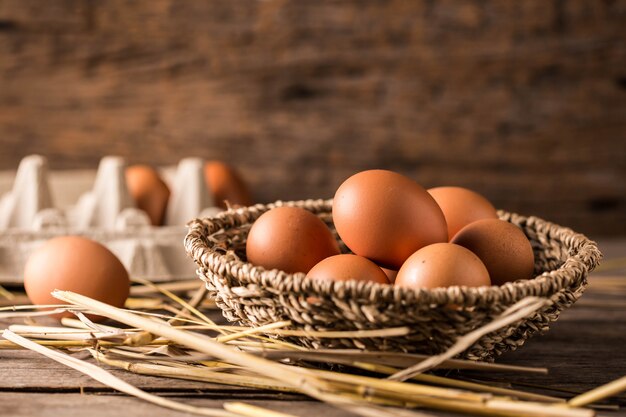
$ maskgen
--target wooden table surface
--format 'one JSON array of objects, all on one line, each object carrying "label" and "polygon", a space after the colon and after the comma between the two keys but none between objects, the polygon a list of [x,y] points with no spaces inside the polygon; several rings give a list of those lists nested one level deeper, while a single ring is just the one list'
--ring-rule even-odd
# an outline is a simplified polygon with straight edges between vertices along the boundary
[{"label": "wooden table surface", "polygon": [[[608,277],[619,277],[626,280],[626,269],[592,273],[588,291],[572,308],[564,312],[545,335],[534,337],[522,348],[498,358],[498,362],[502,363],[549,368],[549,375],[510,375],[506,377],[516,388],[547,392],[543,389],[531,388],[523,384],[531,384],[561,390],[548,392],[556,396],[572,396],[564,391],[581,392],[626,375],[626,286],[619,291],[600,284]],[[162,408],[118,393],[82,374],[32,352],[16,350],[0,350],[0,416],[26,417],[53,416],[143,416],[148,414],[152,417],[168,416],[177,417],[185,414]],[[227,401],[242,401],[300,416],[318,416],[332,417],[350,414],[302,396],[196,382],[141,376],[113,369],[114,374],[144,390],[194,405],[219,406]],[[626,239],[600,241],[600,246],[606,260],[626,256]],[[622,406],[620,411],[598,411],[601,416],[626,416],[626,393],[610,402]],[[433,416],[456,415],[432,411]]]}]

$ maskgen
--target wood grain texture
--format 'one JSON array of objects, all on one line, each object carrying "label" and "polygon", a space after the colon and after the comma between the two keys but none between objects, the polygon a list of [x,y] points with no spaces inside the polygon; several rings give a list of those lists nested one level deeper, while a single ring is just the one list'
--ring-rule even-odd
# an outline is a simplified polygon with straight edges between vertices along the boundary
[{"label": "wood grain texture", "polygon": [[[626,375],[626,305],[618,308],[597,305],[612,300],[624,300],[624,293],[613,296],[591,290],[586,293],[580,303],[564,312],[559,320],[551,325],[548,333],[530,338],[520,350],[507,353],[498,358],[498,362],[525,366],[549,368],[549,375],[519,375],[499,373],[488,375],[492,377],[502,377],[516,383],[532,383],[549,387],[581,392]],[[112,391],[100,383],[80,373],[32,352],[19,350],[15,351],[0,350],[0,372],[4,377],[0,379],[0,391],[53,391],[76,392],[83,390],[94,392]],[[254,389],[164,378],[144,376],[104,366],[117,376],[143,389],[158,392],[197,392],[212,393],[216,396],[235,396],[239,393],[267,397],[269,393]],[[486,373],[463,373],[480,377]],[[284,397],[294,397],[285,393]]]},{"label": "wood grain texture", "polygon": [[[18,391],[22,390],[33,391],[65,391],[77,393],[81,390],[92,391],[112,391],[106,386],[79,372],[69,369],[65,366],[39,355],[34,355],[29,351],[16,350],[12,351],[0,350],[0,371],[5,377],[0,380],[0,391],[5,390]],[[112,368],[108,368],[115,375],[136,386],[152,391],[166,392],[171,391],[213,391],[227,394],[233,391],[239,391],[239,388],[215,384],[192,381],[143,376]],[[87,359],[84,355],[80,358]]]},{"label": "wood grain texture", "polygon": [[[76,417],[109,417],[118,415],[132,417],[148,416],[155,417],[190,417],[194,415],[160,408],[151,404],[126,397],[108,394],[24,394],[4,393],[0,392],[0,403],[2,403],[2,412],[11,417],[48,417],[53,416]],[[310,401],[285,402],[277,400],[259,400],[239,398],[234,400],[301,417],[323,416],[328,417],[345,417],[353,415],[324,404]],[[207,398],[200,395],[189,395],[184,397],[168,396],[169,399],[197,406],[219,408],[229,400]],[[436,416],[458,416],[458,414],[438,414]]]},{"label": "wood grain texture", "polygon": [[[568,398],[578,393],[626,375],[626,310],[624,286],[621,291],[600,285],[601,275],[626,280],[626,269],[596,273],[590,277],[590,287],[581,299],[570,309],[566,310],[545,335],[533,337],[519,350],[507,353],[496,360],[501,363],[549,368],[549,375],[535,375],[465,372],[460,375],[469,378],[491,379],[510,382],[514,388]],[[139,416],[148,414],[154,417],[183,415],[119,394],[81,374],[31,352],[0,350],[0,414],[14,417],[67,416],[107,416],[116,415]],[[112,370],[114,374],[142,389],[195,405],[218,407],[226,401],[243,401],[300,416],[348,417],[348,413],[294,394],[280,394],[252,389],[142,376],[118,370]],[[601,241],[600,246],[610,259],[623,256],[626,251],[626,239]],[[621,411],[603,411],[598,415],[609,417],[626,416],[626,393],[610,401],[621,406]],[[432,412],[428,409],[428,414],[442,417],[454,416],[459,414]],[[211,318],[218,320],[217,312],[211,311]],[[6,323],[0,323],[0,327],[5,327]]]},{"label": "wood grain texture", "polygon": [[223,159],[239,167],[259,201],[331,196],[343,179],[361,169],[380,167],[401,171],[427,186],[454,184],[471,187],[485,194],[500,208],[543,217],[587,233],[626,234],[626,29],[626,1],[561,0],[513,2],[485,1],[335,1],[251,0],[188,2],[165,0],[131,2],[74,0],[0,0],[0,169],[14,169],[22,156],[35,152],[50,156],[52,168],[93,168],[104,154],[121,154],[133,162],[171,164],[186,156]]}]

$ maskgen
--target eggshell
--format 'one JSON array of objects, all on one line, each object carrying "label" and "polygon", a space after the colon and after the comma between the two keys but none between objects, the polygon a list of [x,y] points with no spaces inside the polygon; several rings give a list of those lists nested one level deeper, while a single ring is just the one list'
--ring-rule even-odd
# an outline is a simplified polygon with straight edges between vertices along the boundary
[{"label": "eggshell", "polygon": [[351,280],[366,281],[371,281],[385,284],[389,284],[387,277],[380,267],[366,258],[351,254],[341,254],[326,258],[315,265],[307,274],[307,278],[311,278],[324,280],[345,281]]},{"label": "eggshell", "polygon": [[366,257],[384,267],[398,269],[409,256],[419,249],[432,243],[448,241],[447,228],[443,213],[432,197],[416,182],[400,174],[384,170],[370,170],[358,173],[347,179],[339,188],[334,197],[332,211],[334,224],[340,237],[355,254]]},{"label": "eggshell", "polygon": [[204,172],[206,182],[215,202],[218,207],[225,209],[227,208],[226,201],[231,206],[249,206],[253,204],[250,192],[248,188],[243,180],[235,169],[224,162],[218,161],[210,161],[205,164]]},{"label": "eggshell", "polygon": [[170,191],[168,187],[159,175],[157,171],[151,167],[146,165],[134,165],[128,167],[125,172],[127,185],[129,193],[136,203],[137,207],[147,213],[152,225],[158,226],[163,224],[165,213],[170,195]]},{"label": "eggshell", "polygon": [[307,210],[295,207],[279,207],[268,211],[260,216],[253,224],[247,237],[246,250],[247,260],[253,264],[269,269],[279,269],[289,273],[302,272],[306,273],[316,264],[323,259],[340,253],[338,243],[324,222],[314,214]]},{"label": "eggshell", "polygon": [[[95,299],[117,307],[123,307],[129,294],[130,284],[128,273],[116,256],[101,244],[86,238],[77,236],[66,236],[51,239],[32,253],[25,266],[24,277],[24,284],[26,292],[32,303],[40,305],[49,304],[63,304],[50,293],[55,289],[75,292]],[[55,318],[73,317],[72,313],[68,312],[54,315]],[[103,317],[89,315],[92,320],[103,320]]]},{"label": "eggshell", "polygon": [[498,217],[495,207],[483,196],[471,190],[460,187],[437,187],[427,190],[435,200],[443,212],[445,217],[448,229],[448,235],[450,239],[461,229],[465,226],[475,221],[488,218],[497,219]]},{"label": "eggshell", "polygon": [[381,268],[387,277],[390,283],[394,284],[398,273],[398,271],[396,270],[394,270],[386,268]]},{"label": "eggshell", "polygon": [[510,281],[533,278],[534,266],[534,256],[531,244],[520,228],[508,222],[497,219],[485,219],[474,222],[460,230],[451,241],[472,251],[481,259],[487,268],[494,285],[501,285]]},{"label": "eggshell", "polygon": [[431,288],[455,286],[479,287],[491,285],[488,271],[479,258],[472,252],[460,246],[449,243],[437,243],[422,248],[409,257],[399,270],[395,282],[396,286],[412,288]]}]

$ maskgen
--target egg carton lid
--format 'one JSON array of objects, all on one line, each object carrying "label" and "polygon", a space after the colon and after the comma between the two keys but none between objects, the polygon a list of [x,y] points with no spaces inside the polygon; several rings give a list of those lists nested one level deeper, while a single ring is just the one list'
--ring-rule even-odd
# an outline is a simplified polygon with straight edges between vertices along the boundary
[{"label": "egg carton lid", "polygon": [[[180,161],[176,168],[167,167],[160,171],[171,192],[166,212],[165,226],[152,226],[146,213],[136,208],[126,186],[125,173],[126,163],[123,158],[112,156],[102,158],[96,173],[82,170],[67,171],[55,178],[55,172],[49,172],[46,158],[38,155],[32,155],[22,159],[10,187],[0,198],[0,283],[17,284],[23,282],[23,271],[25,263],[31,253],[46,241],[54,237],[68,235],[80,235],[97,241],[108,247],[123,262],[131,277],[143,278],[156,282],[170,280],[190,279],[194,276],[195,267],[193,261],[186,256],[182,243],[186,232],[186,223],[193,218],[209,216],[219,211],[212,198],[204,177],[204,160],[197,158],[187,158]],[[12,173],[0,176],[0,187],[11,184]],[[64,195],[66,191],[78,200],[71,201]]]}]

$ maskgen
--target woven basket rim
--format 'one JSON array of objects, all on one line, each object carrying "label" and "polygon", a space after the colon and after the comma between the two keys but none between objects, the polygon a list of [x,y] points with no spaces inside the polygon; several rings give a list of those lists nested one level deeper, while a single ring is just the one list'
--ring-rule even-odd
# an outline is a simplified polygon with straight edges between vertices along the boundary
[{"label": "woven basket rim", "polygon": [[[187,252],[200,267],[209,271],[217,269],[226,270],[233,276],[238,277],[242,287],[261,287],[281,293],[317,294],[327,296],[343,293],[350,297],[369,298],[375,293],[377,300],[404,301],[434,304],[446,304],[451,303],[467,305],[501,302],[511,304],[529,294],[548,297],[564,288],[569,288],[579,285],[586,275],[596,267],[602,256],[596,244],[585,236],[570,229],[533,216],[524,216],[502,210],[497,211],[501,219],[546,230],[552,238],[559,239],[570,254],[563,264],[553,270],[544,272],[533,279],[510,282],[500,286],[474,287],[455,286],[429,289],[414,289],[363,281],[325,281],[305,278],[305,273],[291,274],[274,269],[268,270],[240,259],[232,252],[208,244],[208,238],[215,234],[249,225],[264,212],[276,207],[285,206],[301,207],[318,214],[330,214],[332,199],[318,200],[281,201],[227,210],[208,218],[191,220],[188,224],[188,232],[184,241]],[[204,274],[198,274],[202,280]]]}]

